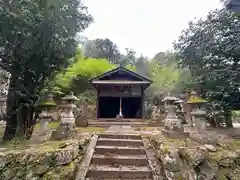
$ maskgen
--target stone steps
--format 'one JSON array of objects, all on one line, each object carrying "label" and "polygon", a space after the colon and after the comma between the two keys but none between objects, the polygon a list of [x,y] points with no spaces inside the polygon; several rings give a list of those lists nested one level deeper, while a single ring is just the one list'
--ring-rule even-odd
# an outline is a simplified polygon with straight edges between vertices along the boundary
[{"label": "stone steps", "polygon": [[113,154],[130,155],[144,154],[145,152],[145,151],[144,147],[126,147],[110,146],[96,146],[95,149],[95,153],[98,154],[110,153]]},{"label": "stone steps", "polygon": [[[148,159],[144,148],[142,139],[139,134],[129,133],[115,133],[107,132],[99,135],[94,151],[94,153],[92,157],[91,164],[86,175],[86,179],[91,180],[101,179],[108,180],[106,179],[113,180],[119,180],[117,179],[125,180],[129,179],[149,180],[153,178],[152,170],[149,165]],[[111,131],[115,130],[112,127]],[[128,128],[124,129],[128,131]]]},{"label": "stone steps", "polygon": [[151,178],[152,176],[152,171],[149,167],[145,166],[122,166],[116,167],[103,165],[95,166],[91,165],[91,166],[88,171],[87,176],[88,177],[99,178],[127,178],[131,179],[142,178]]},{"label": "stone steps", "polygon": [[101,145],[116,146],[126,146],[137,147],[141,146],[139,147],[143,146],[142,140],[130,139],[117,139],[103,138],[99,138],[97,144],[97,145]]},{"label": "stone steps", "polygon": [[111,133],[113,134],[109,133],[102,133],[100,134],[101,138],[105,138],[116,139],[137,139],[141,140],[142,139],[141,136],[140,136],[137,134],[121,134]]},{"label": "stone steps", "polygon": [[135,166],[133,165],[139,166],[143,166],[148,165],[148,162],[145,155],[110,155],[112,154],[108,155],[109,154],[104,155],[98,154],[94,154],[92,158],[92,164],[98,165],[96,164],[113,165],[117,164],[122,165],[130,165]]}]

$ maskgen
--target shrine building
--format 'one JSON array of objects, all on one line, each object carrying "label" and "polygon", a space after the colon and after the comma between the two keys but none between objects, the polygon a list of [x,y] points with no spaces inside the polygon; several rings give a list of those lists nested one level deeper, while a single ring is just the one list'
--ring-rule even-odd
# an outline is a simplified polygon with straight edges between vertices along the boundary
[{"label": "shrine building", "polygon": [[90,82],[95,88],[97,92],[97,103],[96,101],[97,118],[117,118],[138,119],[144,118],[144,93],[147,88],[151,85],[152,81],[140,75],[121,66],[91,79]]}]

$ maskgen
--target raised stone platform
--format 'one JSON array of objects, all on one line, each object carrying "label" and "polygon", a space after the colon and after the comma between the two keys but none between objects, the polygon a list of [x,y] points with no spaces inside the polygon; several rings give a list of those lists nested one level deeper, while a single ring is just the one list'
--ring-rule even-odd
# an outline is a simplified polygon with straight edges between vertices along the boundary
[{"label": "raised stone platform", "polygon": [[113,118],[111,119],[100,119],[92,120],[88,120],[88,126],[95,127],[103,127],[120,126],[124,126],[139,127],[143,127],[148,126],[149,123],[141,119],[123,119],[125,118],[121,119]]},{"label": "raised stone platform", "polygon": [[170,131],[168,130],[162,129],[162,131],[161,131],[163,135],[169,138],[176,139],[190,138],[189,137],[189,132],[174,131]]}]

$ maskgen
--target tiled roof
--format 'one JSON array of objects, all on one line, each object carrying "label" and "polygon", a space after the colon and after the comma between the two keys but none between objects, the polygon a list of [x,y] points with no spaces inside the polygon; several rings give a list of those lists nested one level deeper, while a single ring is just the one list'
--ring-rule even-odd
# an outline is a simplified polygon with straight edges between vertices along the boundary
[{"label": "tiled roof", "polygon": [[150,82],[146,81],[135,81],[121,80],[107,80],[109,81],[105,80],[95,80],[97,81],[92,81],[92,84],[150,84]]}]

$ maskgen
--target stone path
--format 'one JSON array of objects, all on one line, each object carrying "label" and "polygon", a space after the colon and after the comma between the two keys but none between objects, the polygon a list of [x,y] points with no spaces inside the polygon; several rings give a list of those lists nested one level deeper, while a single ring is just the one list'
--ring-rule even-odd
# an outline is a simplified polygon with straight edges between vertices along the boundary
[{"label": "stone path", "polygon": [[129,126],[111,126],[107,131],[99,135],[94,143],[94,137],[92,141],[92,146],[95,145],[94,151],[89,150],[88,155],[88,160],[82,163],[89,166],[85,172],[83,172],[86,180],[95,180],[99,179],[110,180],[116,180],[120,179],[122,180],[133,179],[146,180],[155,179],[154,174],[156,175],[152,166],[151,160],[148,158],[148,154],[145,149],[143,140],[139,132],[135,131]]}]

